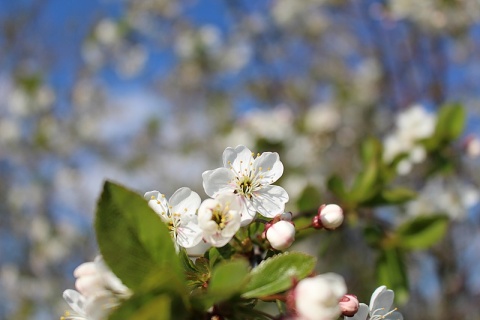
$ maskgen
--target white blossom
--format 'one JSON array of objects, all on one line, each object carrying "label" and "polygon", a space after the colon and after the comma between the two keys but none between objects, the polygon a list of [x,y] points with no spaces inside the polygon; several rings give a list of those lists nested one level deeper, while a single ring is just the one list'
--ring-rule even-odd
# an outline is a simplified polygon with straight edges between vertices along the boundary
[{"label": "white blossom", "polygon": [[187,248],[193,247],[201,241],[201,230],[197,224],[197,217],[196,212],[201,202],[199,195],[188,188],[184,187],[177,190],[167,201],[164,195],[157,191],[148,191],[144,196],[150,206],[161,218],[163,222],[167,224],[175,244]]},{"label": "white blossom", "polygon": [[230,193],[226,193],[220,195],[214,199],[208,199],[202,202],[198,211],[198,222],[199,226],[203,232],[203,239],[208,243],[216,247],[222,247],[228,243],[239,229],[240,228],[241,218],[240,213],[242,206],[238,198],[234,195]]},{"label": "white blossom", "polygon": [[436,115],[427,112],[421,105],[413,105],[406,111],[399,114],[396,120],[396,129],[384,139],[384,149],[383,160],[388,163],[392,161],[401,154],[407,155],[397,165],[396,170],[401,176],[409,173],[415,163],[420,163],[424,161],[427,155],[425,148],[420,142],[425,139],[433,135],[436,127]]},{"label": "white blossom", "polygon": [[66,311],[60,320],[76,320],[74,319],[97,320],[104,319],[107,314],[115,307],[119,305],[122,299],[128,298],[132,293],[110,270],[103,261],[102,257],[98,255],[93,262],[86,262],[77,267],[74,271],[74,275],[77,279],[75,284],[77,291],[69,289],[64,291],[63,296],[65,300],[73,311]]},{"label": "white blossom", "polygon": [[266,152],[256,157],[253,154],[247,147],[240,145],[234,149],[229,147],[223,152],[223,161],[224,167],[213,170],[205,171],[202,176],[204,189],[209,196],[214,198],[222,193],[228,192],[236,194],[241,200],[243,204],[242,217],[242,225],[245,225],[252,221],[257,212],[266,217],[271,218],[284,211],[285,204],[288,200],[288,194],[283,188],[272,184],[280,178],[283,173],[283,165],[277,153]]}]

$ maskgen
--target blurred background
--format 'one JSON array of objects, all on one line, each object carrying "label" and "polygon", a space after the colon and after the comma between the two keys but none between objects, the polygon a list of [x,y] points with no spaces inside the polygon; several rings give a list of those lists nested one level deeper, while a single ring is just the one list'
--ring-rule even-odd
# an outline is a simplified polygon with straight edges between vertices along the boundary
[{"label": "blurred background", "polygon": [[[418,104],[431,115],[444,103],[459,102],[467,109],[466,130],[453,147],[455,169],[435,176],[415,175],[421,166],[402,172],[397,181],[418,190],[418,202],[374,210],[373,215],[391,225],[418,213],[441,211],[452,217],[446,238],[433,248],[409,253],[407,260],[410,297],[399,306],[406,319],[480,319],[480,266],[480,217],[478,207],[479,167],[477,137],[480,133],[480,3],[476,0],[355,0],[81,0],[0,0],[0,319],[57,319],[68,306],[61,300],[63,290],[74,287],[73,269],[83,262],[92,260],[97,252],[92,224],[96,201],[105,178],[120,182],[141,193],[156,189],[168,195],[185,185],[206,197],[202,187],[201,172],[221,166],[221,155],[226,146],[246,145],[255,152],[278,151],[286,169],[280,183],[290,194],[289,211],[312,210],[322,203],[335,200],[325,183],[333,172],[348,180],[359,167],[359,144],[369,136],[385,139],[395,127],[397,115]],[[337,271],[346,278],[351,292],[367,303],[376,285],[374,271],[375,253],[355,230],[347,227],[335,235],[322,233],[303,244],[301,248],[319,255],[319,271]]]}]

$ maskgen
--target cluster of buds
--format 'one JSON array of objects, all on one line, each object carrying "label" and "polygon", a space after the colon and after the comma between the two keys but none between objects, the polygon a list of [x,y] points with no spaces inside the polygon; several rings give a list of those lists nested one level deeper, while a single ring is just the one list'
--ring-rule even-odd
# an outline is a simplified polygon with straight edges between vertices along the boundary
[{"label": "cluster of buds", "polygon": [[288,212],[277,216],[273,218],[270,222],[266,223],[264,232],[263,237],[267,239],[272,247],[277,250],[285,250],[291,246],[295,239],[295,234],[296,232],[294,224],[292,221],[292,212]]},{"label": "cluster of buds", "polygon": [[323,228],[329,230],[333,230],[339,227],[343,222],[344,218],[343,211],[341,207],[335,204],[330,204],[326,205],[324,204],[319,207],[317,215],[315,215],[312,221],[312,226],[316,229],[321,229]]}]

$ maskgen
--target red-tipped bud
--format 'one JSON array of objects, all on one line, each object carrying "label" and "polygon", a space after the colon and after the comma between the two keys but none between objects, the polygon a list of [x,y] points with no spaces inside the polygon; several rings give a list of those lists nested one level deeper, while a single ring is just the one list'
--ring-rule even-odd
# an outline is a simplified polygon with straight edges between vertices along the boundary
[{"label": "red-tipped bud", "polygon": [[333,230],[340,226],[343,222],[344,218],[343,211],[338,205],[334,204],[324,205],[320,206],[318,210],[318,214],[313,218],[312,222],[312,226],[317,229],[324,228],[328,230]]},{"label": "red-tipped bud", "polygon": [[355,315],[358,311],[359,307],[359,302],[356,296],[351,294],[346,294],[340,299],[339,306],[342,312],[343,317],[344,316],[351,317]]}]

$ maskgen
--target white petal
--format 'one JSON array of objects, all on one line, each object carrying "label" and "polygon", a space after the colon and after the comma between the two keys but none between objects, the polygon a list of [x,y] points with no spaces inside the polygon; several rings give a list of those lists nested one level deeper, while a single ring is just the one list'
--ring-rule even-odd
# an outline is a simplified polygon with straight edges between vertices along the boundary
[{"label": "white petal", "polygon": [[202,240],[195,246],[190,248],[186,248],[186,249],[188,256],[193,257],[198,257],[203,255],[211,246],[210,244]]},{"label": "white petal", "polygon": [[97,265],[93,262],[85,262],[87,263],[83,263],[76,268],[73,273],[74,277],[78,278],[83,276],[92,275],[96,274],[98,272],[96,266]]},{"label": "white petal", "polygon": [[241,227],[246,226],[250,224],[252,222],[256,215],[256,210],[251,201],[246,198],[242,196],[238,196],[240,197],[242,203],[243,203],[241,211],[240,209],[241,223]]},{"label": "white petal", "polygon": [[225,168],[233,168],[237,172],[242,172],[246,168],[252,163],[252,165],[254,160],[251,152],[246,146],[239,145],[234,149],[230,147],[226,148],[223,154],[223,163]]},{"label": "white petal", "polygon": [[193,247],[199,243],[201,241],[202,237],[202,231],[199,226],[192,222],[185,225],[183,225],[177,229],[177,243],[181,246],[185,248],[189,248]]},{"label": "white petal", "polygon": [[83,276],[78,278],[75,283],[75,287],[84,297],[96,294],[104,289],[103,279],[100,273],[96,273],[92,275]]},{"label": "white petal", "polygon": [[167,222],[168,212],[169,212],[168,207],[168,202],[167,202],[165,197],[160,192],[156,191],[152,191],[145,193],[144,198],[148,201],[148,205],[161,217],[164,222]]},{"label": "white petal", "polygon": [[283,213],[285,208],[285,204],[289,199],[287,192],[281,187],[272,185],[270,185],[262,188],[261,190],[254,192],[254,196],[252,198],[253,207],[262,215],[269,218],[272,218],[279,214]]},{"label": "white petal", "polygon": [[84,309],[85,307],[85,298],[78,292],[74,290],[68,289],[63,292],[63,297],[64,299],[74,311],[80,315],[85,316],[86,316]]},{"label": "white petal", "polygon": [[114,307],[118,304],[114,298],[108,291],[104,291],[96,296],[88,298],[85,304],[85,312],[89,320],[98,320],[105,319],[106,316],[111,310]]},{"label": "white petal", "polygon": [[200,196],[195,192],[194,192],[188,188],[184,187],[179,189],[173,194],[169,200],[169,203],[172,207],[172,213],[179,213],[183,215],[187,215],[189,220],[194,217],[199,206],[201,202]]},{"label": "white petal", "polygon": [[352,317],[344,317],[344,320],[366,320],[369,313],[369,309],[367,305],[363,303],[359,303],[359,308],[356,314]]},{"label": "white petal", "polygon": [[403,315],[399,312],[396,311],[392,313],[385,317],[385,320],[403,320]]},{"label": "white petal", "polygon": [[218,168],[218,169],[206,171],[202,174],[203,182],[203,186],[206,193],[208,196],[213,197],[223,192],[233,192],[235,189],[235,184],[233,184],[234,174],[230,169],[224,168]]},{"label": "white petal", "polygon": [[220,234],[216,233],[218,234],[213,234],[205,236],[204,239],[206,241],[212,245],[213,246],[218,247],[222,247],[228,243],[232,238],[233,237],[224,237]]},{"label": "white petal", "polygon": [[383,315],[389,312],[394,300],[394,292],[388,289],[384,286],[377,288],[373,294],[371,299],[370,306],[370,312],[372,316],[373,312],[376,315]]},{"label": "white petal", "polygon": [[[282,176],[284,169],[284,167],[282,163],[279,159],[278,153],[265,152],[255,159],[254,164],[254,168],[258,175],[262,175],[263,178],[258,180],[264,185],[271,184],[278,180]],[[262,169],[260,172],[260,167]]]},{"label": "white petal", "polygon": [[234,211],[230,211],[230,215],[231,215],[230,219],[227,223],[225,227],[221,232],[224,237],[233,237],[239,229],[241,224],[241,218],[239,212]]}]

